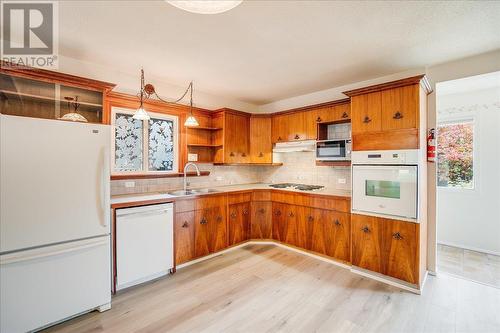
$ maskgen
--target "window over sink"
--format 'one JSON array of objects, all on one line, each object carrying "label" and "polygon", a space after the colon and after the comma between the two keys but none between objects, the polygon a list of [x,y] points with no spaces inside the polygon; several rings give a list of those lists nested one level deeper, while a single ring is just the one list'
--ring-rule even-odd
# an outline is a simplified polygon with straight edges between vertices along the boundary
[{"label": "window over sink", "polygon": [[150,120],[142,120],[132,119],[135,110],[119,108],[113,108],[112,113],[111,124],[113,128],[112,149],[113,158],[112,161],[112,174],[125,174],[174,173],[178,172],[178,117],[159,113],[148,112],[151,116]]}]

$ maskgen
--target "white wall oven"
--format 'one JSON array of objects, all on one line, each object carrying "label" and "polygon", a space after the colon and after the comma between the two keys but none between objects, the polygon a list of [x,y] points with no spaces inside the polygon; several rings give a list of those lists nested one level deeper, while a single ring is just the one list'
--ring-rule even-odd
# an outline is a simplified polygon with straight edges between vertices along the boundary
[{"label": "white wall oven", "polygon": [[352,157],[352,212],[354,213],[417,221],[418,201],[418,150],[399,150],[397,151],[363,151],[353,152]]}]

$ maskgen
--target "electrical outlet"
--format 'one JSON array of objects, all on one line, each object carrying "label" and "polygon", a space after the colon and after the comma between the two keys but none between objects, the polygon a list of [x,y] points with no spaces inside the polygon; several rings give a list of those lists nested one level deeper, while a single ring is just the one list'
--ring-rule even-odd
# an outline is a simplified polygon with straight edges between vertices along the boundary
[{"label": "electrical outlet", "polygon": [[339,184],[346,184],[346,179],[344,178],[339,178],[338,181]]},{"label": "electrical outlet", "polygon": [[135,187],[135,182],[133,181],[129,181],[125,182],[125,187],[127,188],[131,188]]},{"label": "electrical outlet", "polygon": [[223,181],[223,177],[222,176],[218,176],[214,179],[217,181]]}]

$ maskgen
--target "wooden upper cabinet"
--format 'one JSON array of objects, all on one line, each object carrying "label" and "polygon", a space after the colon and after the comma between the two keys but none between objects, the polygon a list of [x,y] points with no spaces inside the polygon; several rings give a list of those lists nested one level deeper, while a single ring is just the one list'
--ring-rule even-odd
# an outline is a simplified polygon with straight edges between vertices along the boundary
[{"label": "wooden upper cabinet", "polygon": [[344,92],[347,95],[351,97],[352,139],[353,151],[373,150],[418,149],[426,137],[426,96],[432,91],[428,82],[424,75],[417,76],[395,81]]},{"label": "wooden upper cabinet", "polygon": [[272,163],[272,152],[271,129],[271,117],[250,117],[250,163]]},{"label": "wooden upper cabinet", "polygon": [[271,133],[272,143],[285,142],[288,140],[288,119],[287,115],[274,115],[276,116],[272,116],[272,121],[271,119],[272,127]]},{"label": "wooden upper cabinet", "polygon": [[351,119],[351,108],[350,103],[346,103],[344,104],[336,105],[334,106],[332,111],[333,117],[333,121],[346,121]]},{"label": "wooden upper cabinet", "polygon": [[409,129],[414,128],[418,128],[419,84],[407,86],[391,89],[381,91],[382,125],[382,130]]},{"label": "wooden upper cabinet", "polygon": [[354,134],[380,131],[382,127],[382,123],[381,92],[375,92],[356,96],[351,98],[352,122],[352,133]]},{"label": "wooden upper cabinet", "polygon": [[250,160],[249,143],[250,121],[250,116],[245,114],[226,112],[225,114],[224,129],[224,163],[248,163]]}]

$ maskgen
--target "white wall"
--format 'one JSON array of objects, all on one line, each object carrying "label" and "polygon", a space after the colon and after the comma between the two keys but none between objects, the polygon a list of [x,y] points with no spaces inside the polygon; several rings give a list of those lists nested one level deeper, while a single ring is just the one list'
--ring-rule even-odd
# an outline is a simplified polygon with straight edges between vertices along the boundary
[{"label": "white wall", "polygon": [[[496,50],[491,52],[450,62],[428,67],[426,72],[434,91],[428,97],[428,128],[436,127],[436,83],[487,73],[498,71],[500,70],[500,50]],[[436,169],[434,163],[428,163],[428,270],[432,272],[436,272],[436,205],[437,201],[436,192]]]},{"label": "white wall", "polygon": [[[437,215],[437,242],[490,253],[500,254],[500,91],[500,81],[498,87],[489,89],[462,93],[440,94],[441,86],[437,87],[437,99],[438,123],[449,121],[472,118],[474,122],[474,189],[458,189],[438,187],[437,194],[438,198]],[[446,86],[454,86],[452,82]]]}]

